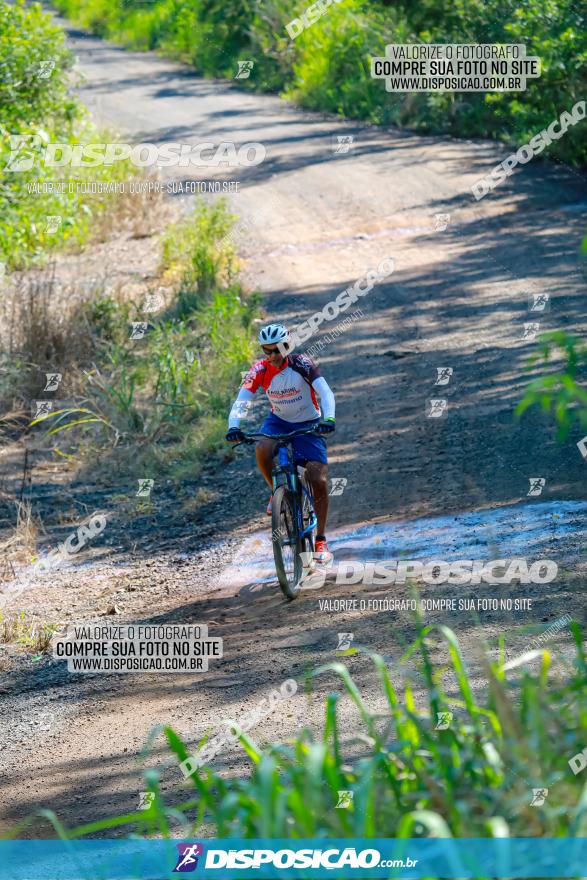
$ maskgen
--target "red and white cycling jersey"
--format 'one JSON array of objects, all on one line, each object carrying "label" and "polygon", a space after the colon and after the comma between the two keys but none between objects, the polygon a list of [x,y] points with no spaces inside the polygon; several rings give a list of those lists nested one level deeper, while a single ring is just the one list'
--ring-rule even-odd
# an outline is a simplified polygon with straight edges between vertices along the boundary
[{"label": "red and white cycling jersey", "polygon": [[281,368],[277,368],[269,363],[267,359],[260,360],[253,365],[245,377],[242,388],[254,393],[260,388],[264,389],[270,402],[272,411],[277,416],[289,422],[300,422],[309,421],[320,417],[320,408],[312,384],[321,377],[320,369],[308,355],[294,353],[287,356]]}]

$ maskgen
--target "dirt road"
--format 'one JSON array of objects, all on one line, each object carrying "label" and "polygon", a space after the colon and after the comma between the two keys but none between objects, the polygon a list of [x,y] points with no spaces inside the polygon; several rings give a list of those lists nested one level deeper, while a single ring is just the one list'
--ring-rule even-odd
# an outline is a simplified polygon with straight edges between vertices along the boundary
[{"label": "dirt road", "polygon": [[[394,273],[359,302],[364,315],[317,357],[337,399],[337,431],[330,445],[331,476],[347,481],[342,494],[331,496],[330,539],[338,558],[498,558],[513,555],[556,559],[560,573],[552,584],[514,588],[422,586],[422,597],[515,595],[532,600],[526,611],[430,613],[428,619],[453,626],[467,658],[475,668],[479,641],[505,631],[513,651],[524,646],[527,635],[568,612],[580,618],[585,463],[575,447],[580,434],[557,446],[550,421],[536,414],[514,423],[512,413],[527,380],[522,369],[535,344],[524,336],[524,324],[536,320],[527,306],[533,294],[549,294],[551,309],[540,316],[541,329],[585,330],[584,279],[578,248],[586,227],[587,179],[575,171],[534,161],[477,203],[469,187],[511,151],[505,146],[387,131],[298,110],[276,97],[243,93],[229,83],[197,79],[185,68],[152,55],[128,52],[69,29],[70,42],[86,80],[80,96],[95,114],[128,133],[131,142],[261,142],[267,149],[266,161],[254,168],[232,170],[223,179],[239,181],[239,192],[229,197],[233,210],[252,224],[242,243],[247,283],[265,292],[267,316],[297,325],[384,259],[394,259]],[[41,806],[53,808],[68,826],[136,808],[142,789],[140,752],[153,725],[170,722],[193,744],[224,718],[241,719],[277,684],[335,658],[339,632],[353,632],[354,640],[396,659],[415,631],[410,615],[375,611],[334,612],[321,599],[406,595],[406,589],[327,584],[286,605],[267,567],[265,489],[247,454],[212,462],[202,479],[212,497],[191,519],[179,516],[171,491],[161,487],[155,512],[128,523],[116,513],[114,486],[95,485],[90,468],[67,491],[91,508],[111,511],[111,529],[82,566],[60,572],[12,599],[12,608],[32,608],[48,620],[95,621],[111,601],[120,608],[119,620],[200,622],[224,638],[224,657],[204,676],[74,676],[53,660],[14,666],[3,683],[3,830]],[[323,676],[311,697],[299,692],[252,734],[260,741],[322,723],[322,699],[335,680]],[[182,778],[158,737],[146,765],[159,768],[171,801],[181,799]],[[382,704],[369,661],[357,654],[346,660],[373,709]],[[161,174],[176,181],[220,179],[188,168],[167,168]],[[217,759],[227,772],[243,773],[247,763],[235,747]],[[340,709],[349,744],[359,726],[353,707],[343,698]],[[447,418],[427,418],[427,400],[448,400]],[[25,834],[40,837],[53,833],[40,818]],[[528,497],[530,478],[546,479],[540,497]],[[448,386],[436,386],[437,368],[453,368]],[[353,137],[348,152],[336,152],[340,135]],[[57,506],[65,502],[55,486],[49,494]],[[173,196],[189,211],[192,196]],[[327,326],[308,345],[325,338]],[[568,635],[557,637],[564,652]]]}]

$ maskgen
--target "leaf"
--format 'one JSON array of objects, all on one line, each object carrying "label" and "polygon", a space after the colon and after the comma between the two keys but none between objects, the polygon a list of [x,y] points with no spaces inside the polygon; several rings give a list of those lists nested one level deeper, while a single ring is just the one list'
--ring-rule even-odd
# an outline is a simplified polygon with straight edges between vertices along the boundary
[{"label": "leaf", "polygon": [[89,418],[85,419],[79,419],[56,428],[55,428],[48,432],[48,437],[62,431],[70,429],[78,425],[87,423],[96,422],[105,423],[103,419],[99,418]]},{"label": "leaf", "polygon": [[537,649],[526,652],[501,666],[501,671],[507,671],[524,666],[531,661],[538,658],[542,658],[545,649]]},{"label": "leaf", "polygon": [[[177,757],[180,764],[187,760],[190,756],[185,745],[182,740],[174,730],[170,726],[166,726],[162,728],[172,751]],[[189,777],[202,795],[206,796],[208,789],[200,777],[200,770],[196,769],[189,774]]]}]

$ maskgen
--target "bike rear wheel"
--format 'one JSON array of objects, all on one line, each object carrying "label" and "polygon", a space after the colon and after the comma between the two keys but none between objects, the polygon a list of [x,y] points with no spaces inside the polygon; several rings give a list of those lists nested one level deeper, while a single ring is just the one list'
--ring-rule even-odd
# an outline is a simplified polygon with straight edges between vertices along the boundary
[{"label": "bike rear wheel", "polygon": [[296,503],[294,497],[287,487],[282,485],[275,490],[272,501],[272,539],[274,558],[277,575],[282,590],[288,601],[296,598],[300,590],[300,581],[303,573],[301,552],[303,548],[299,535],[297,522]]}]

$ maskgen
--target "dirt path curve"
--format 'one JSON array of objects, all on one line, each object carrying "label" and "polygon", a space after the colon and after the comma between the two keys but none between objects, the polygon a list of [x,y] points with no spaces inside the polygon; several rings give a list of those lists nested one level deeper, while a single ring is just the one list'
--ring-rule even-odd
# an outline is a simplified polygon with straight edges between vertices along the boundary
[{"label": "dirt path curve", "polygon": [[[561,500],[583,499],[584,464],[572,438],[563,448],[555,444],[551,424],[535,415],[512,425],[512,410],[523,392],[523,366],[534,345],[523,337],[530,294],[549,293],[552,308],[540,318],[543,328],[584,328],[584,281],[577,251],[586,227],[587,181],[579,173],[533,162],[480,202],[475,202],[469,187],[510,151],[494,144],[423,136],[346,122],[295,108],[275,97],[243,93],[228,83],[198,79],[185,68],[152,55],[125,51],[69,28],[69,41],[87,81],[80,95],[94,113],[128,133],[132,142],[260,142],[267,147],[267,160],[257,168],[235,169],[224,178],[241,182],[230,199],[233,209],[252,224],[242,243],[248,283],[265,291],[268,316],[297,324],[386,258],[394,259],[394,274],[358,302],[364,314],[317,358],[337,397],[337,433],[330,445],[331,475],[348,481],[342,495],[332,497],[331,529],[334,545],[358,530],[373,537],[373,559],[384,528],[387,558],[413,552],[410,520],[443,515],[418,526],[419,555],[438,555],[437,535],[458,537],[450,546],[475,545],[478,558],[494,558],[527,507],[507,507],[526,500],[530,477],[545,477],[540,547],[564,563],[565,575],[549,586],[519,589],[536,600],[532,611],[479,615],[486,638],[505,630],[524,644],[523,627],[544,623],[578,606],[580,505],[557,513]],[[236,581],[229,573],[242,557],[244,541],[262,542],[264,490],[246,455],[207,476],[217,490],[216,510],[231,489],[234,508],[224,512],[224,525],[208,529],[207,550],[195,545],[193,523],[162,535],[160,521],[150,544],[138,550],[126,544],[123,529],[82,567],[56,575],[49,586],[31,588],[17,602],[69,620],[96,619],[107,598],[120,604],[123,620],[202,622],[224,638],[225,657],[205,676],[71,676],[59,664],[26,665],[10,674],[3,686],[4,752],[2,829],[41,805],[50,806],[70,825],[135,808],[142,788],[139,753],[153,724],[171,722],[193,743],[224,717],[243,718],[273,686],[335,657],[338,631],[353,631],[356,640],[395,658],[414,633],[409,617],[386,613],[327,613],[313,592],[286,606],[273,583]],[[253,732],[261,741],[322,722],[322,696],[335,682],[324,676],[310,698],[300,692]],[[471,614],[430,614],[455,628],[472,663],[480,633]],[[347,659],[373,710],[383,706],[368,660],[357,656]],[[164,788],[177,797],[181,778],[158,739],[148,765],[160,768]],[[377,587],[339,587],[327,582],[319,598],[354,597],[379,594]],[[169,180],[212,180],[194,168],[163,169]],[[218,758],[227,772],[243,772],[246,763],[236,748]],[[427,399],[448,399],[448,418],[426,418]],[[350,740],[358,724],[351,705],[341,700],[342,723]],[[435,387],[438,366],[454,369],[449,386]],[[335,152],[340,135],[354,136],[348,153]],[[40,837],[52,832],[40,820],[29,833]],[[483,511],[503,510],[488,530]],[[449,589],[425,587],[422,595],[444,595]],[[35,721],[49,707],[53,715],[46,726]],[[528,529],[528,553],[535,559],[532,528]],[[493,596],[495,587],[467,590]],[[187,211],[193,199],[178,195]],[[401,534],[392,525],[402,519]],[[310,344],[325,337],[327,327]]]}]

